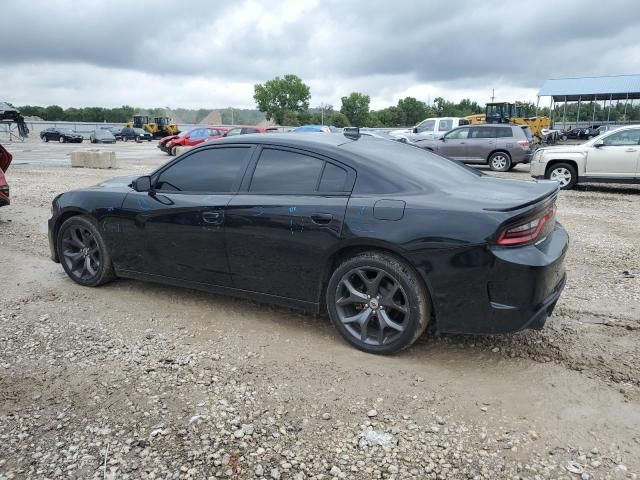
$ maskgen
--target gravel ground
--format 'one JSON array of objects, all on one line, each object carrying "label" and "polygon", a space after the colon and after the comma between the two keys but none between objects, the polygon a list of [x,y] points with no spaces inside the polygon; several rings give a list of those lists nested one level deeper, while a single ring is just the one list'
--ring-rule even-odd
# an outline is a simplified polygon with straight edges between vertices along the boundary
[{"label": "gravel ground", "polygon": [[[121,280],[94,290],[75,285],[48,257],[46,226],[51,199],[60,191],[96,183],[115,175],[145,173],[168,159],[151,144],[118,144],[114,147],[123,165],[116,171],[70,169],[68,152],[91,146],[30,143],[8,145],[15,157],[9,173],[13,205],[0,209],[0,478],[82,478],[378,479],[636,479],[640,471],[640,193],[638,186],[586,186],[560,195],[558,216],[571,235],[567,287],[545,329],[495,337],[448,336],[424,337],[405,353],[390,358],[368,355],[347,346],[334,332],[326,318],[178,288]],[[507,175],[528,180],[528,167],[522,166]]]}]

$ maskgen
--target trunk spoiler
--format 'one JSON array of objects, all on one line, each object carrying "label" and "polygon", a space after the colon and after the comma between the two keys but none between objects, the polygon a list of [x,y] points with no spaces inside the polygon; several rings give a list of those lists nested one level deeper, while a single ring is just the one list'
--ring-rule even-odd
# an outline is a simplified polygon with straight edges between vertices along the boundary
[{"label": "trunk spoiler", "polygon": [[0,169],[2,172],[6,172],[8,168],[12,161],[12,156],[1,144],[0,146]]},{"label": "trunk spoiler", "polygon": [[544,201],[544,203],[555,200],[560,190],[559,182],[551,181],[539,181],[538,184],[546,186],[546,191],[529,201],[518,205],[501,208],[484,208],[485,211],[504,212],[509,212],[522,209],[539,203]]}]

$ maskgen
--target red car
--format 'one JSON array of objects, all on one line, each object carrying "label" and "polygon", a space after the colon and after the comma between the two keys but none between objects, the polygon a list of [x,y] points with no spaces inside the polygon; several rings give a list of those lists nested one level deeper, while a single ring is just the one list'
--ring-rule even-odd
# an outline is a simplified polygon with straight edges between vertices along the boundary
[{"label": "red car", "polygon": [[12,160],[12,155],[0,144],[0,206],[10,205],[9,187],[4,174],[7,170]]},{"label": "red car", "polygon": [[203,127],[195,127],[178,135],[164,137],[159,141],[158,148],[172,156],[176,155],[176,147],[181,146],[195,146],[206,141],[223,137],[229,129],[228,127],[216,126],[207,126]]}]

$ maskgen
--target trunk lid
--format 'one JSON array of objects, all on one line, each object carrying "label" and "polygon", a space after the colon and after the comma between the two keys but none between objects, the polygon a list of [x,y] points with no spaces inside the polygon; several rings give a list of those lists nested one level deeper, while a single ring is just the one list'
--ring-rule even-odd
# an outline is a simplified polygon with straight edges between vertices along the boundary
[{"label": "trunk lid", "polygon": [[0,146],[0,170],[5,173],[8,169],[8,168],[12,161],[12,156],[1,144]]}]

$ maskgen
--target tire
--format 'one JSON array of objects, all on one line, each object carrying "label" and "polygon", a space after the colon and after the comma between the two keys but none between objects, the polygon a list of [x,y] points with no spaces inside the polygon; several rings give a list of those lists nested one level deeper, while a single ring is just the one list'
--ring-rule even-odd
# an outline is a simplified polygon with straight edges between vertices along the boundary
[{"label": "tire", "polygon": [[60,136],[59,139],[59,143],[65,143],[66,141],[66,140],[64,136]]},{"label": "tire", "polygon": [[[326,299],[327,310],[334,326],[347,342],[359,349],[368,353],[379,354],[391,354],[396,353],[410,346],[420,337],[426,328],[431,315],[431,305],[428,293],[415,271],[399,258],[389,254],[373,251],[359,254],[343,261],[333,272],[327,286]],[[385,323],[381,330],[381,322]]]},{"label": "tire", "polygon": [[65,221],[60,228],[56,240],[56,246],[59,258],[64,270],[72,280],[83,286],[94,287],[107,283],[115,278],[109,252],[103,239],[95,225],[87,216],[73,216]]},{"label": "tire", "polygon": [[510,170],[512,163],[510,155],[505,152],[495,152],[489,156],[488,161],[489,166],[491,170],[495,171],[504,172]]},{"label": "tire", "polygon": [[47,136],[43,136],[42,139],[43,142],[47,143],[49,140]]},{"label": "tire", "polygon": [[573,189],[577,182],[577,173],[575,168],[573,165],[566,163],[556,163],[547,169],[545,176],[547,179],[559,181],[561,190],[568,190]]},{"label": "tire", "polygon": [[125,142],[128,142],[128,137],[124,137],[121,139]]},{"label": "tire", "polygon": [[142,142],[142,138],[143,137],[139,136],[135,138],[136,143],[140,143]]},{"label": "tire", "polygon": [[172,156],[176,156],[177,154],[177,148],[176,146],[172,146],[170,150],[170,153],[168,153]]},{"label": "tire", "polygon": [[562,135],[561,138],[562,141],[566,141],[568,139],[567,135]]}]

